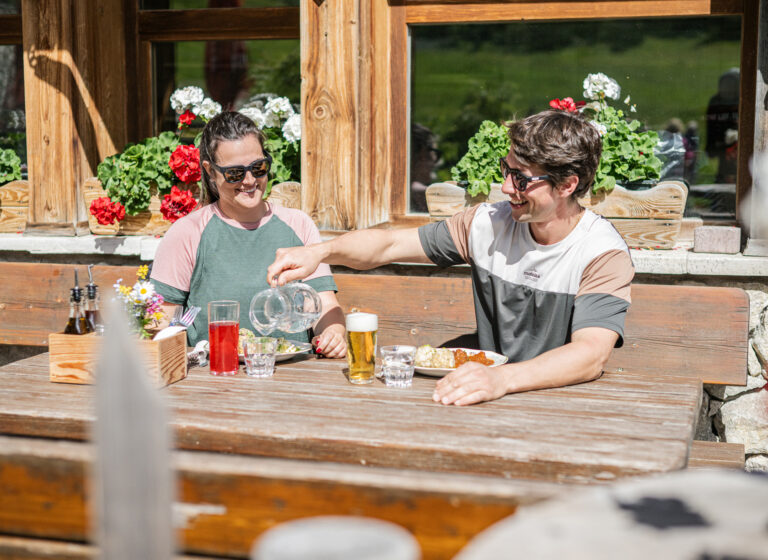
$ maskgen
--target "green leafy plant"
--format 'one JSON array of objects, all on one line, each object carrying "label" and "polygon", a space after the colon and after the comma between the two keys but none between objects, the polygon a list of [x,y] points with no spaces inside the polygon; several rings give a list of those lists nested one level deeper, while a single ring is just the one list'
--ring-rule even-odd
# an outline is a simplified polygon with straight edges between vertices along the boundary
[{"label": "green leafy plant", "polygon": [[8,183],[12,181],[21,179],[21,160],[14,150],[10,149],[0,149],[0,185]]},{"label": "green leafy plant", "polygon": [[123,152],[107,158],[98,165],[97,174],[110,199],[123,205],[127,214],[135,215],[148,208],[153,190],[162,195],[170,193],[174,178],[174,174],[169,164],[170,157],[180,142],[175,132],[165,131],[154,137],[149,137],[137,144],[129,144]]},{"label": "green leafy plant", "polygon": [[638,120],[625,118],[624,112],[604,104],[595,113],[592,121],[605,127],[603,138],[602,154],[592,191],[597,192],[602,189],[610,193],[617,183],[624,185],[651,179],[659,179],[662,165],[661,160],[653,153],[660,139],[656,131],[642,129],[642,123]]},{"label": "green leafy plant", "polygon": [[510,148],[510,144],[506,127],[491,121],[482,121],[478,131],[468,142],[468,151],[451,170],[452,178],[460,184],[466,184],[467,191],[472,196],[491,193],[491,183],[502,183],[502,177],[498,159],[507,155]]}]

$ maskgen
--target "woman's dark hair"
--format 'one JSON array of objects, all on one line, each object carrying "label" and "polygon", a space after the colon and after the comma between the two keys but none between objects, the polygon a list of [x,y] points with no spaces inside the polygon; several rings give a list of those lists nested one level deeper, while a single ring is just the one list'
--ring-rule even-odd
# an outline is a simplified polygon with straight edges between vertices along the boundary
[{"label": "woman's dark hair", "polygon": [[518,121],[506,123],[513,153],[518,160],[525,165],[537,165],[542,167],[556,186],[562,184],[568,176],[575,175],[579,177],[579,183],[571,198],[578,198],[587,192],[593,183],[602,152],[602,141],[599,133],[581,114],[558,110],[547,110]]},{"label": "woman's dark hair", "polygon": [[258,140],[264,151],[265,137],[252,120],[240,112],[221,112],[214,117],[205,125],[201,138],[199,148],[203,188],[201,192],[201,205],[211,204],[219,199],[218,188],[205,169],[201,162],[207,161],[216,163],[215,155],[220,142],[240,139],[253,134]]}]

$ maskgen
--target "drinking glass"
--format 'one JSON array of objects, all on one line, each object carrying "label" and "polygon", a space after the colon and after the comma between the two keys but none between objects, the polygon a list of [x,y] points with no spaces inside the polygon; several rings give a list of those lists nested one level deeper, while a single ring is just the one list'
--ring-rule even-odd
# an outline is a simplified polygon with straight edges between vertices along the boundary
[{"label": "drinking glass", "polygon": [[414,371],[414,363],[416,351],[416,347],[412,346],[398,345],[386,346],[381,348],[382,366],[382,375],[387,386],[403,388],[412,386]]},{"label": "drinking glass", "polygon": [[243,348],[246,374],[251,377],[260,378],[271,377],[274,372],[276,349],[277,351],[277,339],[269,337],[257,337],[254,341],[243,342]]},{"label": "drinking glass", "polygon": [[235,375],[239,370],[238,348],[239,326],[239,303],[235,301],[222,300],[208,303],[209,340],[210,354],[210,374],[222,376]]},{"label": "drinking glass", "polygon": [[347,344],[347,358],[349,369],[349,381],[354,384],[367,384],[372,383],[374,379],[378,321],[377,315],[369,313],[351,313],[346,316]]}]

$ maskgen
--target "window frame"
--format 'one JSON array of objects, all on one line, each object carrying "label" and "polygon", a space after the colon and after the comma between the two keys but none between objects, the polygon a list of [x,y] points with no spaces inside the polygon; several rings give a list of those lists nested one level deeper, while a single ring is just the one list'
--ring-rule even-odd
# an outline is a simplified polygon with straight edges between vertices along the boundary
[{"label": "window frame", "polygon": [[[390,194],[390,225],[397,227],[421,225],[428,222],[428,215],[407,213],[409,189],[408,180],[410,105],[410,54],[409,25],[426,24],[498,23],[523,21],[625,19],[665,17],[741,15],[739,132],[739,157],[736,194],[736,220],[741,221],[739,203],[751,191],[751,179],[748,167],[754,140],[756,62],[759,0],[618,0],[614,2],[569,1],[551,2],[538,2],[531,0],[520,2],[501,2],[489,0],[475,0],[468,2],[457,0],[388,0],[392,11],[390,31],[391,51],[391,80],[390,97],[392,104],[390,119],[392,180]],[[409,100],[398,104],[396,100]]]}]

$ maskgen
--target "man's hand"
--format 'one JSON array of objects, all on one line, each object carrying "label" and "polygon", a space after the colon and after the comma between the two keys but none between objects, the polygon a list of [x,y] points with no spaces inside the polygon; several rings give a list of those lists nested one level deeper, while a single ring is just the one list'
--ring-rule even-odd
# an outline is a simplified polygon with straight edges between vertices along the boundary
[{"label": "man's hand", "polygon": [[275,261],[267,268],[267,281],[271,286],[282,285],[295,280],[303,280],[312,274],[317,268],[322,261],[322,252],[317,248],[320,246],[303,246],[287,248],[281,248],[276,251],[276,256]]},{"label": "man's hand", "polygon": [[433,397],[434,401],[445,405],[452,404],[461,406],[498,399],[507,393],[506,378],[500,367],[493,368],[474,362],[467,362],[437,382]]}]

